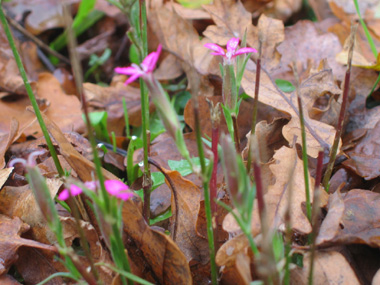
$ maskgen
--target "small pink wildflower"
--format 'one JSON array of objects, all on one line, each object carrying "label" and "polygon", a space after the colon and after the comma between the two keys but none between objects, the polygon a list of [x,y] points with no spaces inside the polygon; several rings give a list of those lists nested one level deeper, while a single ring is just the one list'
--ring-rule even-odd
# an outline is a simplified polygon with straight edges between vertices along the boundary
[{"label": "small pink wildflower", "polygon": [[257,50],[253,48],[246,47],[236,50],[238,46],[239,42],[239,38],[231,38],[227,43],[227,52],[221,47],[213,43],[208,43],[203,46],[207,48],[208,48],[214,51],[210,54],[215,55],[220,55],[224,57],[227,61],[228,65],[229,64],[231,63],[231,59],[234,58],[239,55],[248,53],[257,52]]},{"label": "small pink wildflower", "polygon": [[127,85],[132,82],[136,80],[138,78],[148,74],[151,74],[154,70],[162,49],[162,45],[160,44],[157,49],[157,51],[153,52],[148,55],[147,56],[140,65],[133,64],[129,67],[117,67],[113,70],[116,70],[114,71],[120,74],[128,75],[130,76],[127,81],[126,79],[125,85]]},{"label": "small pink wildflower", "polygon": [[[129,187],[122,182],[117,180],[106,180],[105,182],[105,186],[106,190],[109,194],[118,198],[124,201],[125,201],[132,197],[134,193],[128,192]],[[74,184],[72,184],[69,189],[65,189],[58,195],[58,199],[61,200],[67,200],[70,196],[76,196],[82,193],[83,189]],[[85,186],[89,189],[93,191],[95,191],[98,185],[95,181],[91,181],[89,182],[85,182]]]}]

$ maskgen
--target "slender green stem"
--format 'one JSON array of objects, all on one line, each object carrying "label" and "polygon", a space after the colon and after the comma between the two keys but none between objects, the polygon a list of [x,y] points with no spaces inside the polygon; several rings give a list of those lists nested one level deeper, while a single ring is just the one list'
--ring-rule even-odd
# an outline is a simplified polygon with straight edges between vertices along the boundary
[{"label": "slender green stem", "polygon": [[305,128],[303,110],[302,102],[297,86],[297,97],[299,109],[301,130],[302,140],[302,158],[303,162],[304,178],[305,184],[306,206],[306,211],[308,220],[311,221],[311,208],[309,179],[308,166],[307,146],[306,139],[306,132]]},{"label": "slender green stem", "polygon": [[318,232],[318,218],[320,210],[320,184],[322,175],[323,161],[323,149],[318,154],[316,172],[315,184],[314,193],[313,203],[312,216],[312,231],[310,240],[311,240],[310,266],[308,281],[308,284],[311,285],[313,284],[313,279],[314,263],[316,247],[316,239]]},{"label": "slender green stem", "polygon": [[354,2],[357,14],[358,14],[359,20],[362,26],[368,41],[370,45],[371,50],[376,59],[378,54],[378,53],[376,49],[376,46],[372,37],[361,15],[359,7],[358,2],[357,0],[354,0]]},{"label": "slender green stem", "polygon": [[20,56],[17,49],[12,35],[2,7],[2,1],[0,0],[0,19],[7,37],[10,46],[13,54],[21,76],[23,80],[28,96],[33,108],[45,139],[49,150],[59,175],[61,176],[65,175],[63,169],[59,161],[57,154],[53,145],[47,129],[42,117],[36,100],[28,79]]},{"label": "slender green stem", "polygon": [[308,168],[307,144],[306,139],[306,135],[304,115],[302,101],[301,97],[299,93],[299,78],[296,66],[294,62],[293,69],[294,75],[296,78],[297,85],[296,90],[297,98],[299,113],[300,124],[301,128],[302,144],[302,155],[304,175],[305,190],[306,202],[306,212],[308,220],[311,222],[311,213],[310,188]]},{"label": "slender green stem", "polygon": [[[146,221],[149,222],[150,212],[150,195],[152,182],[151,181],[150,165],[148,162],[150,141],[149,130],[149,95],[147,90],[145,84],[141,78],[140,79],[141,104],[142,120],[142,134],[144,150],[144,167],[143,182],[144,200],[144,204],[143,215]],[[144,0],[139,0],[139,22],[138,33],[140,36],[140,63],[146,57],[148,52],[147,39],[147,29],[146,8],[146,4]]]},{"label": "slender green stem", "polygon": [[123,105],[124,115],[125,122],[126,136],[128,139],[130,136],[129,122],[128,111],[126,103],[126,99],[123,97],[122,101]]}]

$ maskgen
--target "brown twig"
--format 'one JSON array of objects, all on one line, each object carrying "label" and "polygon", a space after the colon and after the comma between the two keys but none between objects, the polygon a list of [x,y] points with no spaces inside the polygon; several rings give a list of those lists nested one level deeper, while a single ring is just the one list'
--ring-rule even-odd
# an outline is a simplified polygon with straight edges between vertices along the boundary
[{"label": "brown twig", "polygon": [[170,177],[166,174],[162,167],[155,161],[149,157],[148,158],[148,163],[156,167],[165,177],[165,178],[168,182],[172,191],[173,196],[174,200],[175,212],[175,219],[173,229],[172,237],[173,241],[176,241],[176,238],[178,226],[179,208],[178,192],[173,182]]},{"label": "brown twig", "polygon": [[351,25],[351,32],[350,37],[348,43],[349,47],[349,51],[347,63],[347,66],[344,83],[342,103],[335,135],[334,140],[333,146],[332,146],[330,154],[330,158],[325,175],[323,179],[323,185],[328,192],[330,178],[332,173],[337,153],[340,140],[342,134],[344,121],[347,107],[349,90],[350,78],[351,67],[355,40],[356,31],[359,24],[354,24],[356,25]]},{"label": "brown twig", "polygon": [[36,37],[19,24],[19,23],[10,17],[11,16],[6,15],[6,17],[10,24],[16,29],[31,40],[38,46],[42,49],[54,56],[58,58],[62,61],[68,64],[70,64],[70,60],[66,57],[56,51],[52,49],[42,41]]}]

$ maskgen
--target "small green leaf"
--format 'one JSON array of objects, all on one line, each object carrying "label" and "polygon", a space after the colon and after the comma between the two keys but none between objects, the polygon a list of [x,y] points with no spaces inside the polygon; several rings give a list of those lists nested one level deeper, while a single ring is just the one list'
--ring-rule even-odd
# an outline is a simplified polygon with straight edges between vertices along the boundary
[{"label": "small green leaf", "polygon": [[276,79],[275,82],[280,89],[284,92],[289,93],[293,92],[295,89],[295,88],[292,83],[286,80],[280,79]]},{"label": "small green leaf", "polygon": [[[108,115],[107,112],[103,111],[101,112],[93,112],[89,113],[90,122],[93,127],[95,131],[96,135],[97,138],[106,142],[110,142],[107,129],[107,119]],[[82,116],[83,120],[86,121],[84,116]]]},{"label": "small green leaf", "polygon": [[169,209],[162,214],[152,219],[150,219],[149,224],[152,225],[153,225],[159,222],[167,219],[171,217],[172,216],[172,212],[170,207]]},{"label": "small green leaf", "polygon": [[129,51],[129,58],[131,63],[137,64],[141,63],[139,61],[139,54],[137,48],[135,44],[131,44]]},{"label": "small green leaf", "polygon": [[178,0],[178,1],[183,7],[191,9],[196,9],[201,8],[202,5],[207,4],[209,4],[213,1],[211,0]]},{"label": "small green leaf", "polygon": [[[191,167],[188,161],[186,160],[175,161],[173,160],[168,160],[168,164],[171,169],[172,170],[179,171],[182,176],[186,176],[192,173],[193,172]],[[192,160],[192,161],[195,166],[200,166],[200,162],[199,157],[194,157],[190,159]],[[210,164],[209,163],[209,161],[207,158],[206,160],[206,165]]]}]

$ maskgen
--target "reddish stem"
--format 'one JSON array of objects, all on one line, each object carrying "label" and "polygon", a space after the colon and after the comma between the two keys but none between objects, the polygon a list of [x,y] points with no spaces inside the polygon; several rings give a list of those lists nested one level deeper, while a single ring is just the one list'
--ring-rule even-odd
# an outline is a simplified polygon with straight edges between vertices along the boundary
[{"label": "reddish stem", "polygon": [[213,216],[217,214],[217,205],[216,201],[217,195],[217,173],[218,155],[218,151],[219,131],[219,125],[214,124],[212,128],[212,145],[211,150],[213,154],[214,160],[213,168],[211,177],[210,182],[210,196],[211,208]]},{"label": "reddish stem", "polygon": [[265,209],[265,205],[263,195],[264,197],[263,188],[261,174],[261,169],[257,162],[255,160],[253,163],[253,170],[255,179],[256,187],[256,195],[258,203],[259,214],[261,219],[263,218],[263,214]]}]

